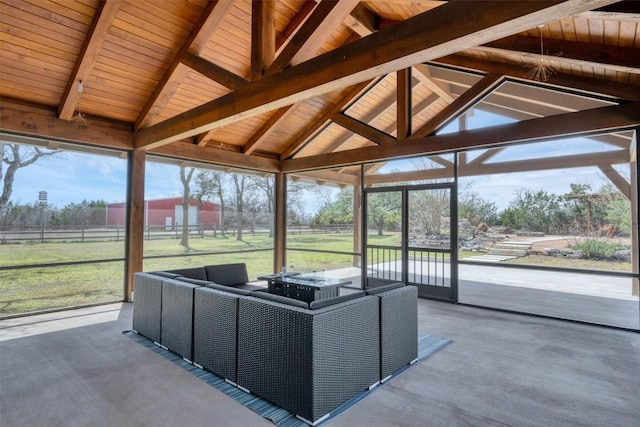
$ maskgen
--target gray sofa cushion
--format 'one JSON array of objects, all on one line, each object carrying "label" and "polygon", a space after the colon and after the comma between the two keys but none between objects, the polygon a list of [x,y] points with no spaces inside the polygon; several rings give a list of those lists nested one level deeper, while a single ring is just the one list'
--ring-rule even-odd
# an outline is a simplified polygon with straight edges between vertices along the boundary
[{"label": "gray sofa cushion", "polygon": [[377,294],[391,290],[403,287],[405,286],[405,284],[401,282],[396,282],[398,283],[394,283],[377,287],[369,289],[366,290],[367,295],[373,295]]},{"label": "gray sofa cushion", "polygon": [[165,271],[156,271],[148,273],[151,274],[166,278],[176,278],[181,277],[181,275],[176,273]]},{"label": "gray sofa cushion", "polygon": [[195,267],[193,268],[189,268],[170,270],[167,272],[178,274],[185,277],[196,279],[207,280],[207,276],[204,267]]},{"label": "gray sofa cushion", "polygon": [[219,284],[230,286],[245,284],[249,281],[245,263],[237,263],[233,264],[211,265],[203,267],[207,276],[203,278]]},{"label": "gray sofa cushion", "polygon": [[307,302],[295,299],[269,293],[263,290],[264,291],[256,291],[251,293],[251,296],[280,303],[302,308],[307,309],[309,308],[309,304]]},{"label": "gray sofa cushion", "polygon": [[196,279],[187,277],[183,277],[181,276],[176,278],[176,280],[177,280],[196,285],[203,287],[207,286],[212,283],[211,282],[206,280]]},{"label": "gray sofa cushion", "polygon": [[326,307],[332,305],[362,297],[362,296],[366,294],[362,291],[352,293],[335,297],[329,298],[313,301],[309,304],[309,309],[318,309]]},{"label": "gray sofa cushion", "polygon": [[206,287],[226,292],[244,296],[253,294],[251,290],[249,290],[243,289],[239,287],[230,286],[226,286],[211,282],[206,282],[208,283]]}]

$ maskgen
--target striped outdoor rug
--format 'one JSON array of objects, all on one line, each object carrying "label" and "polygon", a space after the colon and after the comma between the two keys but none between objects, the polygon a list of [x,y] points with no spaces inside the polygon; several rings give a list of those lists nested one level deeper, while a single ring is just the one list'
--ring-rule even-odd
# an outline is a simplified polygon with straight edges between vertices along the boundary
[{"label": "striped outdoor rug", "polygon": [[[124,331],[123,334],[139,343],[191,373],[206,383],[214,387],[278,426],[282,427],[307,426],[304,422],[296,418],[294,414],[257,396],[243,391],[227,382],[222,378],[208,371],[199,368],[187,362],[180,356],[170,351],[163,349],[147,338],[132,331]],[[430,335],[418,333],[418,361],[423,360],[449,344],[452,341]],[[330,416],[317,425],[323,425],[379,388],[375,387],[371,390],[367,390],[355,396],[333,411]],[[414,365],[409,365],[393,374],[394,377],[408,369]]]}]

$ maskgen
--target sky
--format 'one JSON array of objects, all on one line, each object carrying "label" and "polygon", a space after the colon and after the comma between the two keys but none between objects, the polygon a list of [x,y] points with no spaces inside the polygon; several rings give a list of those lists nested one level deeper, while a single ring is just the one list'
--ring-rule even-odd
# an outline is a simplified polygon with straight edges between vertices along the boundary
[{"label": "sky", "polygon": [[[49,205],[60,208],[68,204],[101,199],[109,203],[125,201],[126,191],[126,173],[127,161],[114,155],[110,156],[65,151],[55,155],[42,158],[32,165],[18,170],[11,200],[15,203],[27,204],[37,201],[39,191],[47,191]],[[590,184],[595,192],[605,182],[596,167],[585,168],[575,168],[562,171],[543,171],[479,176],[460,179],[460,187],[478,192],[481,197],[494,202],[500,210],[506,208],[517,192],[525,187],[534,191],[543,190],[561,195],[570,191],[569,183]],[[581,138],[573,138],[556,141],[512,146],[490,160],[492,162],[558,155],[574,154],[587,150],[592,152],[615,149],[611,146]],[[145,169],[145,199],[180,197],[182,190],[178,166],[160,162],[147,162]],[[470,128],[494,125],[509,122],[505,118],[477,111],[467,122]],[[410,170],[415,169],[415,161],[410,159],[391,162],[385,169]],[[316,210],[323,203],[317,198],[311,197],[305,204],[311,210]],[[445,133],[457,130],[457,120],[440,132]],[[470,159],[483,150],[468,154]]]}]

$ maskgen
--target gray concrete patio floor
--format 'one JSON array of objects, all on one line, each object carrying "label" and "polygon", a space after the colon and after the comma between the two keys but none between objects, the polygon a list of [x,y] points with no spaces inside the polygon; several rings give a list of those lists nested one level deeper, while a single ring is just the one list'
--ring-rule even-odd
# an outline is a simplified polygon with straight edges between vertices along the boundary
[{"label": "gray concrete patio floor", "polygon": [[[425,300],[419,300],[419,331],[454,340],[451,344],[382,386],[356,405],[327,424],[331,426],[604,426],[636,426],[640,415],[637,399],[640,390],[640,333]],[[4,427],[27,426],[267,426],[272,424],[152,351],[121,334],[131,327],[132,304],[115,305],[0,321],[0,425]]]}]

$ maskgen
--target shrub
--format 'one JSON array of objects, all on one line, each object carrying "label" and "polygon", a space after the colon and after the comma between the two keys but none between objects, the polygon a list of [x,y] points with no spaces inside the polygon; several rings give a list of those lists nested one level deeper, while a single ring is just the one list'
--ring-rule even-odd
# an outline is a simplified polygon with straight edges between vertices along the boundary
[{"label": "shrub", "polygon": [[581,251],[585,258],[596,259],[604,259],[611,258],[617,250],[619,245],[613,244],[602,240],[592,239],[587,239],[579,243],[573,244],[572,249]]}]

